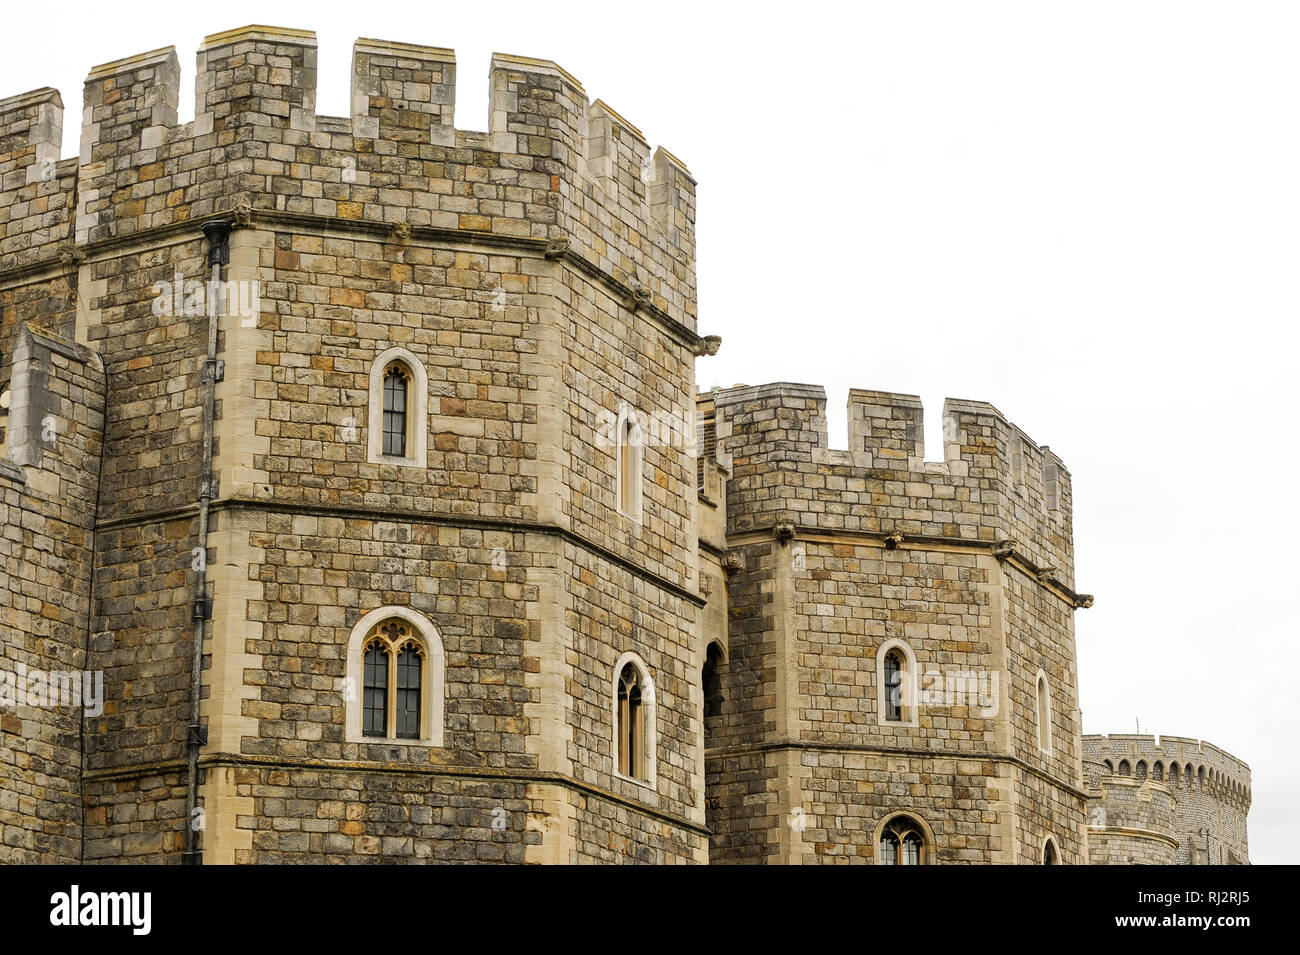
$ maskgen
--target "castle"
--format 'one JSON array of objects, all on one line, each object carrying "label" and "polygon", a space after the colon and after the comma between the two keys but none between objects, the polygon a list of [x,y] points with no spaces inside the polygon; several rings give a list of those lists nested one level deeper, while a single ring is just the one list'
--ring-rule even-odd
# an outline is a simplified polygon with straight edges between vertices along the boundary
[{"label": "castle", "polygon": [[366,39],[354,45],[351,117],[317,116],[315,34],[256,25],[207,37],[198,55],[194,121],[178,124],[179,61],[172,47],[96,66],[86,80],[80,155],[61,159],[62,101],[47,87],[0,102],[0,861],[277,863],[294,861],[1048,863],[1245,862],[1249,769],[1222,751],[1187,740],[1082,736],[1073,616],[1093,598],[1074,589],[1070,474],[1060,459],[982,401],[946,402],[943,462],[924,461],[921,402],[911,396],[854,390],[849,397],[849,450],[829,450],[822,388],[779,383],[696,394],[695,359],[716,353],[720,340],[697,331],[694,180],[688,168],[551,61],[495,55],[488,132],[455,129],[455,57],[449,50]]}]

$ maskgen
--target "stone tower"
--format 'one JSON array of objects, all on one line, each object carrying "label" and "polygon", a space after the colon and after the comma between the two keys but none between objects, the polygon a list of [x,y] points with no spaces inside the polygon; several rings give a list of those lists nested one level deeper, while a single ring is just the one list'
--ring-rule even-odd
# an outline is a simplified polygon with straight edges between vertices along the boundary
[{"label": "stone tower", "polygon": [[1181,737],[1113,734],[1084,736],[1084,769],[1089,795],[1089,838],[1093,864],[1249,864],[1247,818],[1252,798],[1250,770],[1245,763],[1210,743]]},{"label": "stone tower", "polygon": [[1073,613],[1092,599],[1074,592],[1070,477],[1060,460],[985,403],[949,400],[944,407],[945,461],[924,462],[921,403],[913,396],[854,390],[848,398],[849,450],[828,451],[824,391],[818,386],[778,384],[722,390],[709,397],[700,415],[721,467],[727,469],[725,512],[730,626],[718,677],[721,702],[706,720],[712,861],[876,861],[892,818],[902,816],[916,831],[925,862],[1041,862],[1049,844],[1057,862],[1085,862],[1085,793],[1080,784],[1081,747]]},{"label": "stone tower", "polygon": [[[444,49],[360,39],[354,48],[351,116],[316,115],[316,40],[311,32],[251,26],[208,37],[198,55],[194,122],[177,124],[178,58],[171,47],[105,64],[88,74],[79,159],[59,160],[62,102],[52,89],[0,101],[0,286],[6,383],[13,395],[3,473],[5,662],[103,671],[106,704],[80,728],[68,711],[21,708],[5,717],[0,840],[12,859],[257,862],[336,858],[510,861],[706,861],[698,681],[702,648],[693,451],[686,440],[638,446],[636,499],[622,500],[612,427],[622,409],[670,421],[694,408],[693,358],[706,347],[696,330],[693,180],[685,166],[550,61],[494,56],[488,133],[455,129],[455,55]],[[415,730],[368,734],[370,642],[385,635],[422,676]],[[628,664],[650,754],[619,771],[616,668]],[[388,453],[386,390],[391,369],[409,398],[400,452]]]},{"label": "stone tower", "polygon": [[943,462],[925,462],[920,401],[908,395],[851,391],[848,451],[829,451],[822,388],[779,383],[696,394],[694,362],[720,345],[697,331],[694,181],[685,166],[552,62],[498,54],[491,62],[488,132],[455,128],[456,59],[449,49],[363,39],[354,45],[350,116],[316,114],[316,40],[311,32],[254,26],[208,36],[197,56],[195,121],[178,124],[179,61],[172,47],[103,64],[86,77],[79,156],[60,159],[63,101],[52,88],[0,99],[0,861],[250,863],[306,861],[975,863],[1245,861],[1249,770],[1226,754],[1194,741],[1081,737],[1072,614],[1092,600],[1074,589],[1071,478],[1060,459],[983,402],[946,402]]}]

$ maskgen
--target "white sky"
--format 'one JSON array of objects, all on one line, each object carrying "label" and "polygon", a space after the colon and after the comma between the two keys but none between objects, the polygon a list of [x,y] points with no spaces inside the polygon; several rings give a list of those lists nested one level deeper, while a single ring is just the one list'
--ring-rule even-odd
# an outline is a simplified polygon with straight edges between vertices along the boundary
[{"label": "white sky", "polygon": [[1248,828],[1253,862],[1300,862],[1300,837],[1288,807],[1300,784],[1294,687],[1300,656],[1287,557],[1296,541],[1296,438],[1291,429],[1300,230],[1300,9],[1281,3],[1125,2],[722,5],[657,3],[305,4],[232,1],[217,6],[159,3],[5,7],[0,98],[47,84],[62,90],[67,124],[62,155],[77,154],[82,82],[91,65],[174,43],[183,65],[181,121],[193,118],[194,54],[204,34],[255,22],[316,30],[320,43],[318,113],[347,115],[351,43],[358,35],[453,47],[459,56],[458,127],[486,129],[488,56],[494,50],[553,59],[690,166],[700,183],[698,231],[701,331],[723,336],[721,354],[697,364],[700,387],[785,380],[826,385],[833,447],[844,447],[849,386],[919,393],[926,404],[928,457],[940,459],[942,397],[986,399],[1064,458],[1074,478],[1078,589],[1097,594],[1096,606],[1076,617],[1085,731],[1162,733],[1208,739],[1252,764],[1254,800]]}]

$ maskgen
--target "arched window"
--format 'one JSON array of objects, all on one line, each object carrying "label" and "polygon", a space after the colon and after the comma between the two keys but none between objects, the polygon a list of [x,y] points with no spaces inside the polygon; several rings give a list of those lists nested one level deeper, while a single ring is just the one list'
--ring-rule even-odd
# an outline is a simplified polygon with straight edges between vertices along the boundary
[{"label": "arched window", "polygon": [[377,356],[372,365],[370,375],[367,459],[368,463],[427,468],[428,392],[427,373],[418,358],[405,349],[394,346]]},{"label": "arched window", "polygon": [[1135,771],[1136,777],[1140,780],[1145,780],[1147,776],[1147,763],[1143,760],[1139,760],[1136,764]]},{"label": "arched window", "polygon": [[444,655],[439,633],[424,617],[404,607],[386,607],[367,614],[354,626],[348,649],[348,675],[345,681],[346,740],[355,744],[387,740],[430,746],[443,745]]},{"label": "arched window", "polygon": [[917,672],[916,661],[911,649],[904,641],[894,639],[886,642],[879,650],[877,656],[878,702],[878,722],[882,725],[894,724],[916,726],[918,721],[917,693],[916,688]]},{"label": "arched window", "polygon": [[1040,669],[1037,674],[1036,691],[1036,707],[1038,746],[1041,752],[1050,754],[1052,749],[1052,710],[1049,683],[1044,672]]},{"label": "arched window", "polygon": [[1061,864],[1060,855],[1053,837],[1049,836],[1044,842],[1042,854],[1042,864],[1047,865],[1057,865]]},{"label": "arched window", "polygon": [[1154,780],[1162,782],[1164,781],[1164,771],[1163,764],[1161,761],[1157,761],[1153,764],[1152,773]]},{"label": "arched window", "polygon": [[1127,760],[1121,760],[1118,767],[1118,774],[1122,776],[1127,776],[1131,775],[1131,770],[1130,765]]},{"label": "arched window", "polygon": [[615,771],[619,776],[652,786],[656,778],[655,756],[656,750],[655,728],[654,689],[648,670],[638,656],[628,652],[616,663],[613,698],[613,716]]},{"label": "arched window", "polygon": [[422,640],[408,622],[392,617],[375,626],[366,639],[364,650],[364,709],[363,736],[374,738],[419,739],[421,735],[422,690],[425,681],[423,673],[427,652]]},{"label": "arched window", "polygon": [[402,362],[396,361],[390,364],[384,373],[383,398],[383,455],[388,456],[405,457],[407,449],[408,405],[408,394],[410,378],[410,372]]},{"label": "arched window", "polygon": [[644,437],[637,412],[629,405],[625,403],[620,406],[616,426],[616,507],[619,512],[636,521],[640,521],[642,516],[642,483]]},{"label": "arched window", "polygon": [[706,723],[721,716],[723,701],[719,668],[724,656],[719,642],[713,641],[707,646],[705,663],[702,668],[702,683],[704,716]]},{"label": "arched window", "polygon": [[1171,763],[1170,768],[1170,784],[1176,786],[1179,782],[1179,767],[1177,763]]},{"label": "arched window", "polygon": [[915,819],[906,815],[897,815],[886,821],[879,833],[877,840],[877,863],[884,865],[921,865],[929,862],[930,841],[926,829]]}]

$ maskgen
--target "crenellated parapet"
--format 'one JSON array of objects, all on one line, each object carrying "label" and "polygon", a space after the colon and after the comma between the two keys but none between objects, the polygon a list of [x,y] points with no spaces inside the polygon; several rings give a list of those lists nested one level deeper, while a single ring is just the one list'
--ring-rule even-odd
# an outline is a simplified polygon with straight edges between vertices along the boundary
[{"label": "crenellated parapet", "polygon": [[71,237],[77,164],[75,160],[59,160],[62,136],[63,104],[58,90],[45,88],[0,100],[0,269],[28,268],[43,261],[57,261],[57,247]]},{"label": "crenellated parapet", "polygon": [[1176,779],[1175,793],[1180,787],[1207,793],[1226,803],[1248,811],[1251,801],[1251,772],[1245,762],[1210,743],[1191,738],[1130,734],[1084,735],[1083,742],[1087,758],[1120,775],[1147,776],[1173,783]]},{"label": "crenellated parapet", "polygon": [[[311,217],[347,227],[398,229],[405,235],[456,233],[466,239],[553,247],[608,275],[637,306],[659,311],[668,321],[693,333],[696,318],[694,244],[695,184],[684,164],[665,149],[652,150],[641,132],[601,100],[591,101],[580,82],[551,61],[496,53],[490,66],[490,110],[486,133],[455,129],[456,60],[452,50],[370,39],[357,40],[353,50],[351,116],[329,117],[316,114],[317,55],[315,34],[309,31],[251,26],[208,36],[198,52],[193,123],[177,124],[180,64],[173,47],[108,62],[92,69],[85,82],[80,157],[75,166],[76,243],[89,248],[152,230],[176,229],[244,207],[253,218]],[[0,102],[0,167],[6,194],[25,186],[57,159],[62,106],[56,90],[40,90]],[[44,223],[0,218],[0,253],[29,243]]]},{"label": "crenellated parapet", "polygon": [[1248,861],[1247,817],[1251,802],[1251,779],[1249,765],[1213,744],[1190,738],[1136,734],[1083,735],[1085,779],[1095,805],[1102,806],[1111,822],[1117,792],[1149,782],[1169,791],[1175,803],[1171,834],[1179,843],[1177,862],[1184,864],[1244,863]]},{"label": "crenellated parapet", "polygon": [[1069,471],[1051,449],[1037,444],[989,403],[948,399],[943,409],[944,461],[924,461],[924,421],[921,400],[916,396],[855,389],[848,396],[848,451],[828,450],[824,390],[817,385],[776,384],[723,390],[715,394],[715,423],[720,460],[731,465],[729,514],[732,532],[744,532],[771,522],[777,514],[796,515],[810,529],[878,534],[891,539],[941,539],[988,544],[998,556],[1014,557],[1040,582],[1057,585],[1086,607],[1092,598],[1073,594],[1072,506]]},{"label": "crenellated parapet", "polygon": [[1120,776],[1109,772],[1104,765],[1085,758],[1083,766],[1089,792],[1088,809],[1089,862],[1095,865],[1171,865],[1176,863],[1180,849],[1188,851],[1180,842],[1176,811],[1177,799],[1168,786],[1149,777]]}]

